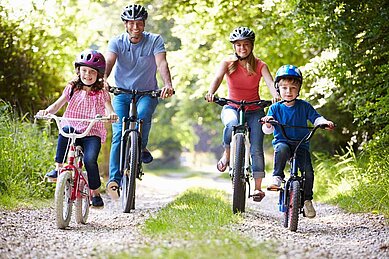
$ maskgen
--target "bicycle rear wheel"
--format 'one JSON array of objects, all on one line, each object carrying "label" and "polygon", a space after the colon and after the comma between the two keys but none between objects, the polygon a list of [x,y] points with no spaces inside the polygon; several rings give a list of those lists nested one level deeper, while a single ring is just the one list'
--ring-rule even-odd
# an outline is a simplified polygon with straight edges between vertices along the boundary
[{"label": "bicycle rear wheel", "polygon": [[[75,212],[76,222],[79,224],[86,224],[88,217],[89,213],[90,201],[90,190],[88,185],[84,180],[80,179],[79,183],[77,196],[75,204]],[[85,175],[84,173],[84,177],[87,177],[86,173]]]},{"label": "bicycle rear wheel", "polygon": [[122,185],[122,206],[123,212],[127,213],[131,211],[130,210],[135,208],[135,198],[136,180],[136,176],[138,171],[139,159],[140,159],[139,154],[139,140],[138,136],[139,136],[137,131],[131,131],[128,138],[126,142],[125,156],[125,160],[123,172]]},{"label": "bicycle rear wheel", "polygon": [[236,213],[241,212],[245,212],[246,192],[246,181],[244,175],[245,153],[244,134],[237,134],[236,143],[236,148],[234,160],[233,177],[233,212]]},{"label": "bicycle rear wheel", "polygon": [[71,218],[72,210],[72,205],[73,203],[71,199],[72,187],[73,189],[72,182],[72,171],[63,171],[59,176],[56,184],[55,197],[56,224],[59,229],[65,229],[69,224]]},{"label": "bicycle rear wheel", "polygon": [[[299,211],[300,205],[301,196],[300,193],[300,185],[299,181],[295,180],[296,181],[292,181],[290,185],[289,191],[288,208],[286,213],[285,211],[285,221],[284,226],[289,228],[288,229],[291,231],[296,231],[298,226]],[[285,224],[287,221],[287,225]]]}]

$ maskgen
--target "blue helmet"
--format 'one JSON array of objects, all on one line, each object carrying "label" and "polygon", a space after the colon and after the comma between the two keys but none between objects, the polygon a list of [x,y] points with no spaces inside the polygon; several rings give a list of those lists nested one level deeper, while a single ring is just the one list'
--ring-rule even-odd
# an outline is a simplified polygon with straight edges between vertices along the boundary
[{"label": "blue helmet", "polygon": [[277,70],[275,78],[275,85],[283,78],[294,78],[300,81],[300,84],[302,84],[303,79],[302,74],[298,67],[297,67],[293,65],[283,65]]}]

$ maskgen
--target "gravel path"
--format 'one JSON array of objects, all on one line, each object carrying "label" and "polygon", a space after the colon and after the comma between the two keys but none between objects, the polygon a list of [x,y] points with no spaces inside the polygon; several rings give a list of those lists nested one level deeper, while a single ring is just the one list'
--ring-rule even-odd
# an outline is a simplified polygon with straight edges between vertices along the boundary
[{"label": "gravel path", "polygon": [[[186,189],[193,186],[197,186],[221,189],[231,193],[231,185],[229,181],[214,180],[216,175],[212,173],[203,178],[182,178],[175,176],[159,177],[145,174],[143,181],[139,182],[137,193],[136,210],[130,213],[121,213],[120,203],[110,200],[108,196],[103,196],[106,206],[102,209],[91,209],[87,225],[76,225],[73,217],[68,229],[60,230],[55,227],[54,208],[49,208],[37,210],[0,211],[0,258],[95,258],[122,251],[135,251],[145,242],[153,242],[141,236],[139,227],[148,218]],[[266,198],[260,203],[248,202],[248,208],[242,224],[232,227],[237,231],[259,242],[266,241],[284,243],[278,249],[279,258],[389,258],[389,227],[382,216],[368,214],[354,214],[346,213],[336,207],[323,204],[315,204],[318,216],[314,219],[300,219],[297,233],[292,233],[283,228],[281,224],[281,215],[277,209],[277,194],[268,192]]]}]

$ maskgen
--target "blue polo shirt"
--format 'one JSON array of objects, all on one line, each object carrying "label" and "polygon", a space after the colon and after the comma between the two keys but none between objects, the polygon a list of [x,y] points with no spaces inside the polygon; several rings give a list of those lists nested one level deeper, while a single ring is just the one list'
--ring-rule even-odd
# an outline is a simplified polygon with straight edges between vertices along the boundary
[{"label": "blue polo shirt", "polygon": [[[301,126],[308,127],[308,120],[313,124],[315,120],[321,116],[313,107],[311,104],[304,100],[296,99],[295,104],[289,107],[282,103],[276,103],[270,106],[267,115],[272,117],[279,122],[290,126]],[[285,128],[286,134],[289,138],[294,139],[302,139],[305,135],[309,133],[309,129],[295,128]],[[274,138],[272,142],[273,146],[281,142],[287,143],[287,139],[283,137],[281,130],[279,126],[275,126],[274,134]],[[309,143],[305,143],[300,146],[309,150]]]},{"label": "blue polo shirt", "polygon": [[155,60],[155,54],[166,52],[163,39],[160,35],[147,32],[143,32],[143,38],[139,43],[135,44],[131,43],[126,32],[111,39],[108,44],[108,51],[117,54],[117,59],[114,68],[114,73],[115,85],[120,88],[131,90],[133,89],[142,90],[154,90],[158,89],[156,76],[157,66]]}]

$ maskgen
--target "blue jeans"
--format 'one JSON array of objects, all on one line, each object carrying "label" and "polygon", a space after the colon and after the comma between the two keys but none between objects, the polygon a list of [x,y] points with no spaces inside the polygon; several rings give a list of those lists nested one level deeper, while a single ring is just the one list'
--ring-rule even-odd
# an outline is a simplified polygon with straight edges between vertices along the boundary
[{"label": "blue jeans", "polygon": [[[120,146],[122,130],[122,121],[123,117],[128,117],[129,113],[130,106],[132,94],[120,94],[113,97],[113,107],[115,111],[119,118],[118,122],[112,124],[112,141],[110,155],[109,177],[109,181],[115,181],[119,184],[121,183],[120,162]],[[142,137],[142,149],[146,148],[148,141],[148,137],[150,132],[152,116],[156,108],[158,103],[158,99],[147,95],[140,96],[136,95],[136,103],[138,114],[138,118],[143,120],[142,134],[141,139]]]},{"label": "blue jeans", "polygon": [[[245,118],[248,125],[250,129],[250,145],[251,143],[250,151],[252,163],[253,178],[256,179],[265,177],[265,166],[263,146],[263,141],[264,133],[263,135],[261,124],[257,121],[261,118],[265,116],[264,110],[257,110],[255,111],[247,111],[245,114]],[[227,105],[223,107],[221,114],[221,118],[224,125],[225,125],[223,133],[223,145],[225,148],[229,148],[232,137],[233,126],[238,125],[239,121],[239,114],[236,108]]]},{"label": "blue jeans", "polygon": [[[304,200],[313,200],[313,193],[314,173],[309,150],[303,148],[299,148],[297,152],[296,161],[297,165],[301,172],[305,172],[305,185],[304,189],[305,195]],[[284,172],[285,167],[287,162],[292,156],[296,146],[292,144],[286,143],[277,143],[274,147],[274,169],[273,176],[279,176],[283,179],[285,177]]]},{"label": "blue jeans", "polygon": [[[98,165],[97,161],[98,157],[101,147],[101,138],[97,136],[88,136],[76,140],[76,146],[80,145],[83,149],[84,159],[83,159],[87,173],[89,186],[91,190],[95,190],[99,188],[101,184]],[[64,163],[67,156],[68,144],[70,144],[70,140],[59,133],[56,155],[55,160],[58,163]],[[74,132],[74,128],[66,126],[62,129],[67,133]]]}]

